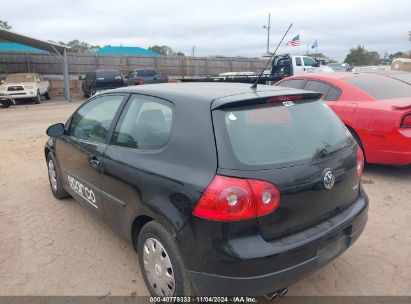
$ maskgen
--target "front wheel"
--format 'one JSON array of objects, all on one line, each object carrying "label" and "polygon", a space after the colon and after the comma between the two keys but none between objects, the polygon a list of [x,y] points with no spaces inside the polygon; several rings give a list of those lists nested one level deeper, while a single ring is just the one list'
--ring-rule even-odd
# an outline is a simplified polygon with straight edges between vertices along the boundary
[{"label": "front wheel", "polygon": [[41,100],[41,96],[39,91],[38,90],[36,97],[34,99],[34,103],[36,104],[40,104]]},{"label": "front wheel", "polygon": [[6,100],[6,101],[1,102],[1,106],[4,108],[9,108],[11,104],[11,102],[10,102]]},{"label": "front wheel", "polygon": [[175,241],[168,231],[161,225],[157,222],[151,221],[144,226],[141,231],[138,238],[138,249],[139,263],[144,280],[149,291],[152,296],[190,296],[194,295],[194,291],[182,258],[180,254]]},{"label": "front wheel", "polygon": [[50,100],[51,98],[50,94],[50,90],[48,89],[45,94],[44,97],[45,95],[46,100]]}]

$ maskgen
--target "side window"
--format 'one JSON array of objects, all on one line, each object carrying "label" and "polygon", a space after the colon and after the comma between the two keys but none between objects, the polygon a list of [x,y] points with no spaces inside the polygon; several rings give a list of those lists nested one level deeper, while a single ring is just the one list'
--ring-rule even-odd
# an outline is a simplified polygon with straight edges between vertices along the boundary
[{"label": "side window", "polygon": [[305,79],[289,79],[291,80],[287,80],[280,83],[279,86],[293,88],[297,89],[301,89],[302,88],[305,81]]},{"label": "side window", "polygon": [[308,57],[303,57],[304,66],[309,66],[314,67],[316,66],[316,62],[312,59]]},{"label": "side window", "polygon": [[114,132],[113,138],[111,144],[129,148],[148,150],[156,150],[165,146],[170,138],[172,122],[172,114],[173,110],[171,104],[156,98],[140,95],[136,95],[131,98],[122,114]]},{"label": "side window", "polygon": [[306,90],[308,90],[320,93],[324,96],[322,97],[325,98],[330,88],[331,87],[327,84],[319,81],[312,80],[308,80],[304,88]]},{"label": "side window", "polygon": [[105,143],[110,126],[117,111],[124,97],[120,95],[109,95],[105,96],[97,97],[79,109],[74,115],[70,124],[69,135],[76,138],[97,143]]},{"label": "side window", "polygon": [[299,57],[295,57],[296,65],[297,66],[301,66],[302,65],[301,58]]},{"label": "side window", "polygon": [[329,101],[337,101],[339,98],[341,94],[341,91],[336,88],[331,86],[326,96],[325,96],[324,100]]},{"label": "side window", "polygon": [[133,78],[134,76],[134,71],[130,71],[132,72],[129,72],[129,78]]}]

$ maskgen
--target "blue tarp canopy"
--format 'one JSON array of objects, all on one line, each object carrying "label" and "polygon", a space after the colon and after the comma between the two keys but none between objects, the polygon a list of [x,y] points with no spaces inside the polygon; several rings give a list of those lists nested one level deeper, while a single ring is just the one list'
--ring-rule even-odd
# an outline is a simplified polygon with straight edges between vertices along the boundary
[{"label": "blue tarp canopy", "polygon": [[21,52],[30,52],[43,53],[47,54],[50,52],[36,48],[18,43],[10,42],[0,42],[0,51],[4,51]]},{"label": "blue tarp canopy", "polygon": [[104,47],[96,51],[97,54],[106,55],[125,55],[144,56],[160,56],[161,54],[139,47],[117,46],[104,46]]}]

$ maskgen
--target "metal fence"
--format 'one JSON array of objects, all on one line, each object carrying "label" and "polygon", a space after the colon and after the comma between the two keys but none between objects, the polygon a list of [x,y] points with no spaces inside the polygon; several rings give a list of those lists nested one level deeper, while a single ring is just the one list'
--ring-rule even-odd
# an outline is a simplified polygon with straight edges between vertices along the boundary
[{"label": "metal fence", "polygon": [[[179,77],[192,76],[219,75],[219,73],[248,71],[259,72],[265,64],[265,60],[249,58],[231,58],[225,57],[221,58],[209,57],[169,57],[161,56],[157,57],[137,56],[112,56],[92,54],[68,54],[68,61],[69,73],[72,75],[81,75],[97,69],[116,69],[125,74],[134,69],[153,68],[157,69],[160,74]],[[22,72],[35,72],[45,75],[62,74],[62,69],[60,60],[57,56],[50,54],[4,52],[0,52],[0,75]]]}]

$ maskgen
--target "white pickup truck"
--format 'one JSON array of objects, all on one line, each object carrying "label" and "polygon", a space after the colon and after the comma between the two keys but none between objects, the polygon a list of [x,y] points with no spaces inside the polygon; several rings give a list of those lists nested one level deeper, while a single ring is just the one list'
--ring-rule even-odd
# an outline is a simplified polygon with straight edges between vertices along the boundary
[{"label": "white pickup truck", "polygon": [[0,95],[4,95],[12,97],[15,100],[31,99],[37,104],[39,104],[41,100],[41,96],[45,96],[46,99],[50,99],[50,85],[49,81],[43,80],[42,76],[36,73],[19,73],[15,74],[9,74],[6,79],[1,81],[0,90]]},{"label": "white pickup truck", "polygon": [[278,77],[282,78],[294,75],[307,73],[320,72],[334,72],[330,67],[320,65],[319,63],[312,58],[307,56],[292,56],[288,54],[284,55],[278,55],[274,57],[272,64],[272,76]]}]

